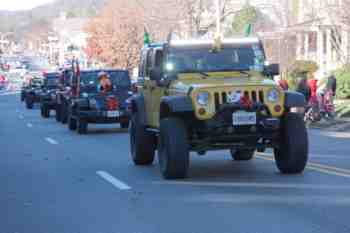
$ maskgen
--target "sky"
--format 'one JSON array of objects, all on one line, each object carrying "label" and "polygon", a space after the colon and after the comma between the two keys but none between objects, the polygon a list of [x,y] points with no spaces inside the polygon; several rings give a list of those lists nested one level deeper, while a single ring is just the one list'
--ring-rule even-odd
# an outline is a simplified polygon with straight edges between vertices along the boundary
[{"label": "sky", "polygon": [[55,1],[53,0],[0,0],[0,10],[8,10],[12,11],[23,10],[28,10],[41,5],[44,4],[49,3]]}]

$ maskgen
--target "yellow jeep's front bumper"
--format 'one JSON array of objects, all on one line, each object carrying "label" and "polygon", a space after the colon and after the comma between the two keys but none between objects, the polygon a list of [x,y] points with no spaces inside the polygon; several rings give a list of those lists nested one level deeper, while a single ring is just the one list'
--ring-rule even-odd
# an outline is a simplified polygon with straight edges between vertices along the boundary
[{"label": "yellow jeep's front bumper", "polygon": [[[191,93],[191,97],[194,108],[196,118],[200,120],[207,120],[212,119],[223,104],[229,104],[228,96],[229,96],[233,93],[238,91],[244,95],[249,96],[249,100],[253,103],[257,103],[265,105],[268,109],[271,117],[277,118],[282,116],[284,112],[284,106],[285,96],[282,90],[274,86],[238,86],[234,87],[207,88],[198,88],[194,89]],[[209,93],[208,104],[204,105],[197,104],[197,95],[203,92]],[[279,100],[276,102],[268,102],[268,92],[273,89],[277,90],[279,93]]]}]

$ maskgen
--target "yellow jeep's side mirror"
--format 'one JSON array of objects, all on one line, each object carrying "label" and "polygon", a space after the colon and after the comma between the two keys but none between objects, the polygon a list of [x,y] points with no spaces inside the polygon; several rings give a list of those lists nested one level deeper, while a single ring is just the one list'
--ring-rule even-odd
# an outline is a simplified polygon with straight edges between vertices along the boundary
[{"label": "yellow jeep's side mirror", "polygon": [[270,76],[275,76],[280,74],[280,68],[279,64],[272,64],[265,66],[265,67],[264,71],[265,75]]}]

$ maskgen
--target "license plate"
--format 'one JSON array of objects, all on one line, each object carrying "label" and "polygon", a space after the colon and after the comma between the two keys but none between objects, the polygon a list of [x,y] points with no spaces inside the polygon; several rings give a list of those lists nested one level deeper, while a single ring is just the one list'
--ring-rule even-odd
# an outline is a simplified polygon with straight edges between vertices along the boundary
[{"label": "license plate", "polygon": [[257,121],[256,117],[256,113],[255,112],[251,112],[239,111],[234,113],[233,114],[232,116],[233,120],[233,125],[237,126],[242,125],[255,125]]},{"label": "license plate", "polygon": [[119,111],[107,111],[107,117],[114,118],[115,117],[119,117],[120,113],[119,115]]}]

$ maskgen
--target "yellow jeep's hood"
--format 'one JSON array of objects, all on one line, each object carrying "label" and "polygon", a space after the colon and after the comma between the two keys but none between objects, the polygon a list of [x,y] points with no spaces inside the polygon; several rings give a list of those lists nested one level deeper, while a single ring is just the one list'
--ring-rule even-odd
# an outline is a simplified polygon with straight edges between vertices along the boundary
[{"label": "yellow jeep's hood", "polygon": [[[249,72],[249,77],[245,74],[237,72],[227,72],[219,73],[208,73],[208,77],[198,73],[179,74],[178,79],[171,84],[169,91],[169,95],[190,95],[194,107],[195,113],[198,119],[204,120],[212,118],[215,115],[218,99],[222,105],[223,101],[223,96],[222,96],[237,90],[249,93],[251,98],[259,98],[259,101],[264,102],[269,109],[273,117],[278,117],[283,114],[284,96],[283,92],[273,80],[264,78],[261,74]],[[196,101],[197,95],[202,91],[210,92],[209,104],[206,106],[199,106]],[[272,103],[267,101],[267,93],[274,88],[280,91],[280,98],[278,102]],[[276,111],[275,106],[279,106],[280,111]],[[218,96],[216,102],[215,99],[215,95]],[[200,114],[200,112],[205,112],[205,114]]]},{"label": "yellow jeep's hood", "polygon": [[202,89],[209,89],[214,88],[218,90],[221,88],[237,87],[242,86],[246,87],[251,86],[259,87],[264,86],[276,86],[275,81],[264,78],[261,74],[254,72],[249,72],[251,76],[246,78],[246,75],[239,72],[214,72],[212,73],[208,73],[209,77],[205,77],[205,76],[197,73],[193,73],[179,74],[177,80],[172,83],[170,90],[170,92],[174,92],[186,94],[189,93],[189,90]]}]

